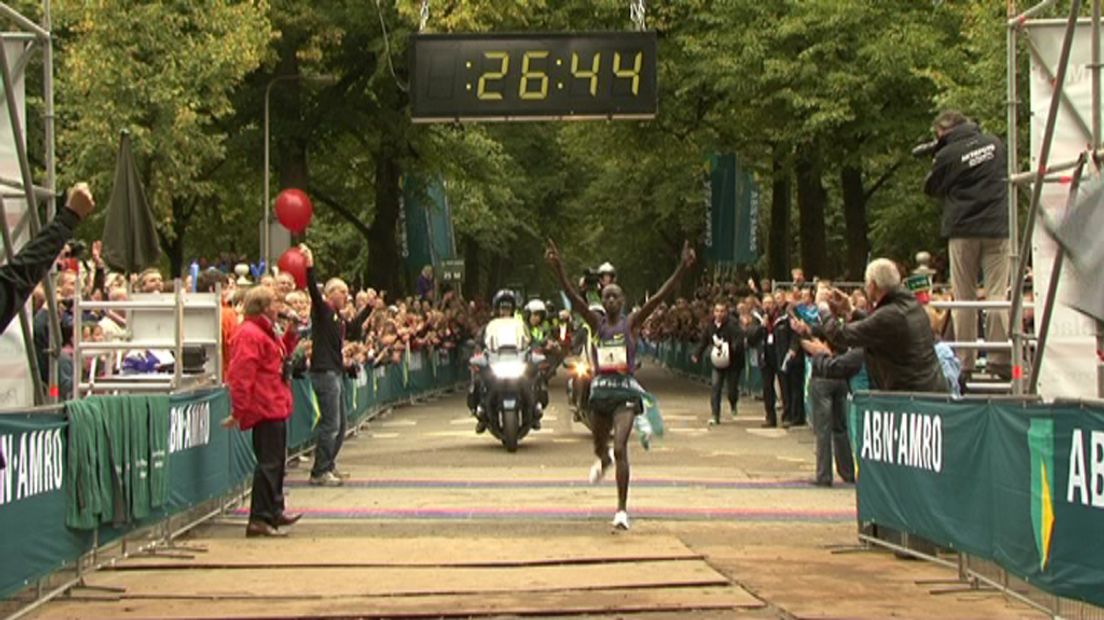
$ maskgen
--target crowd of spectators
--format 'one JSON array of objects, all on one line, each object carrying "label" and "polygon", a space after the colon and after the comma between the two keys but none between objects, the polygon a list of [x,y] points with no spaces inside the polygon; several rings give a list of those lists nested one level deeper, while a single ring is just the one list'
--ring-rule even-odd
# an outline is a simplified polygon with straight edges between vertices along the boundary
[{"label": "crowd of spectators", "polygon": [[[390,298],[387,293],[370,288],[351,292],[352,301],[342,312],[349,325],[343,352],[347,368],[399,364],[412,353],[424,350],[452,350],[475,335],[490,314],[488,308],[476,302],[468,302],[449,287],[435,285],[429,273],[419,276],[418,295]],[[79,288],[83,299],[102,301],[127,301],[135,294],[173,292],[173,283],[154,267],[129,276],[111,270],[102,259],[101,244],[97,241],[85,247],[77,241],[66,245],[56,261],[55,291],[61,330],[61,346],[58,358],[60,395],[72,395],[74,330],[73,301]],[[194,282],[190,275],[183,280],[184,291],[210,292],[221,286],[223,310],[224,357],[227,361],[234,332],[243,319],[245,293],[254,286],[270,287],[275,293],[275,302],[284,316],[290,317],[301,338],[292,358],[297,372],[309,371],[311,298],[288,272],[262,276],[253,281],[236,273],[229,259],[200,271]],[[81,319],[81,342],[122,341],[127,337],[127,312],[120,310],[84,310]],[[135,351],[86,357],[81,377],[119,373],[156,371],[156,365],[134,364],[127,360]],[[41,376],[47,380],[49,337],[45,287],[41,283],[33,290],[34,338]]]}]

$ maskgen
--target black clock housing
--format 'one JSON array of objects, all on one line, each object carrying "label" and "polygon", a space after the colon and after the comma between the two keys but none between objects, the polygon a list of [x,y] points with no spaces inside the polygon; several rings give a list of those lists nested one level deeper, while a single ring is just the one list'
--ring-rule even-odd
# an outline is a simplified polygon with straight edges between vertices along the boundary
[{"label": "black clock housing", "polygon": [[656,67],[656,36],[654,32],[604,32],[594,33],[522,34],[440,34],[416,35],[413,39],[411,94],[414,122],[496,120],[625,118],[634,119],[654,118],[657,108]]}]

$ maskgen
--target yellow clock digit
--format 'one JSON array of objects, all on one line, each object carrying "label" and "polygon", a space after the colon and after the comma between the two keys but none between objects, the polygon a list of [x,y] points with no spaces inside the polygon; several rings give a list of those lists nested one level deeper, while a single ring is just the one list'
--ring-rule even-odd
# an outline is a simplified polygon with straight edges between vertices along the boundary
[{"label": "yellow clock digit", "polygon": [[621,65],[621,53],[615,52],[613,67],[613,71],[616,77],[627,79],[631,79],[631,91],[633,95],[637,95],[639,88],[640,73],[642,66],[642,52],[637,52],[631,69],[623,69]]},{"label": "yellow clock digit", "polygon": [[[519,98],[523,100],[536,100],[543,99],[547,97],[549,79],[547,73],[540,71],[531,70],[530,64],[533,59],[540,59],[545,58],[549,55],[549,51],[528,51],[524,53],[522,63],[522,75],[519,84]],[[530,90],[529,86],[531,81],[535,81],[539,82],[539,88],[536,90]]]},{"label": "yellow clock digit", "polygon": [[487,90],[487,83],[502,80],[509,70],[509,53],[502,51],[489,51],[484,53],[484,58],[488,60],[499,60],[499,66],[497,71],[484,71],[478,80],[477,91],[477,98],[481,100],[502,100],[503,96],[500,92],[490,91]]},{"label": "yellow clock digit", "polygon": [[577,53],[573,52],[571,70],[572,76],[579,79],[589,79],[589,91],[592,96],[596,96],[600,63],[601,52],[596,52],[592,60],[590,70],[579,71],[579,57]]}]

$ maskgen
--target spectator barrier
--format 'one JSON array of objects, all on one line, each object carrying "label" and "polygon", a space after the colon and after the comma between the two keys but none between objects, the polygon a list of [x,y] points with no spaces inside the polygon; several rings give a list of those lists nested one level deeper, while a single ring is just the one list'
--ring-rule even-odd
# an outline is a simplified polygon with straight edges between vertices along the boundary
[{"label": "spectator barrier", "polygon": [[[254,463],[250,433],[225,429],[219,424],[230,412],[229,395],[223,387],[163,397],[131,396],[100,396],[83,399],[63,413],[0,413],[0,446],[7,465],[0,473],[0,557],[8,559],[0,564],[0,598],[6,598],[55,571],[73,566],[97,548],[214,500],[238,492],[252,475]],[[466,358],[457,350],[413,354],[401,365],[360,370],[355,378],[346,378],[351,427],[385,407],[467,381]],[[293,379],[294,409],[289,424],[289,448],[301,448],[309,444],[317,410],[308,378]],[[101,420],[106,429],[97,444],[95,431]],[[90,467],[90,463],[110,463],[118,467]]]},{"label": "spectator barrier", "polygon": [[[884,393],[859,392],[852,400],[849,425],[857,468],[857,498],[859,523],[879,525],[920,537],[959,552],[960,557],[992,561],[1008,573],[1047,593],[1100,606],[1104,604],[1104,403],[985,401],[957,401]],[[958,563],[969,572],[969,561]]]},{"label": "spectator barrier", "polygon": [[[857,467],[857,508],[861,528],[875,525],[919,537],[958,552],[961,578],[998,587],[1045,610],[1075,609],[1052,596],[1104,607],[1104,456],[1104,403],[1060,402],[1048,404],[1008,399],[966,400],[860,391],[852,400],[848,426]],[[693,343],[667,341],[643,344],[641,350],[667,368],[692,378],[709,380],[708,360],[692,365]],[[1049,595],[1045,601],[1015,591],[1009,583],[1018,579]],[[993,575],[990,562],[1003,574]],[[864,535],[869,542],[883,543]]]}]

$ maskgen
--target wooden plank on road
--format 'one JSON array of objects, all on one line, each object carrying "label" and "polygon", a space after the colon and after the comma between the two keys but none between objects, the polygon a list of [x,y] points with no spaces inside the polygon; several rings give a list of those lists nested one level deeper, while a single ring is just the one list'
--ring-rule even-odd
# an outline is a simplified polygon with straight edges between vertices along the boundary
[{"label": "wooden plank on road", "polygon": [[448,567],[391,568],[371,567],[317,568],[289,567],[269,569],[147,570],[101,572],[85,579],[90,586],[125,587],[124,600],[139,598],[201,598],[207,600],[249,599],[268,600],[328,598],[346,596],[420,596],[522,591],[526,592],[728,585],[729,581],[701,560],[635,562],[630,564],[599,564],[472,568]]},{"label": "wooden plank on road", "polygon": [[644,560],[691,560],[701,558],[676,538],[664,536],[635,537],[619,536],[580,538],[551,537],[536,544],[532,539],[431,537],[406,539],[384,538],[301,538],[293,536],[283,539],[261,540],[233,539],[208,539],[187,541],[207,549],[190,559],[167,559],[163,557],[135,557],[120,562],[114,570],[165,568],[304,567],[338,567],[499,566],[531,566],[561,563],[579,564]]},{"label": "wooden plank on road", "polygon": [[628,589],[607,591],[486,593],[446,596],[329,598],[312,600],[250,601],[152,600],[130,600],[114,603],[79,601],[62,601],[48,605],[37,618],[61,619],[212,618],[258,618],[269,620],[284,618],[319,618],[381,616],[397,618],[506,616],[521,615],[597,615],[652,612],[685,612],[691,610],[723,612],[724,617],[732,617],[737,609],[753,609],[763,607],[762,602],[739,587],[706,587],[702,588]]}]

